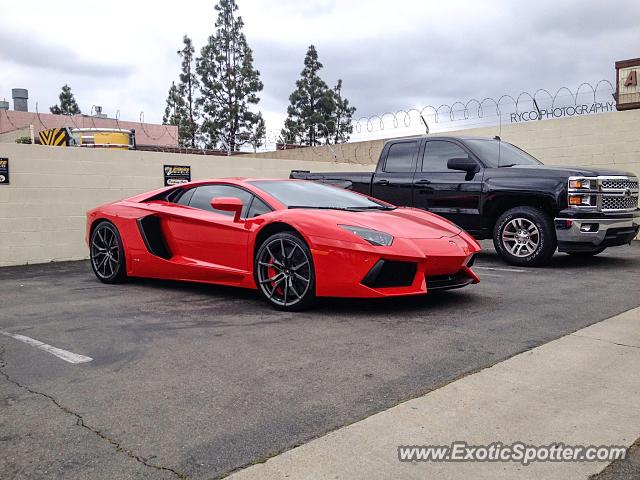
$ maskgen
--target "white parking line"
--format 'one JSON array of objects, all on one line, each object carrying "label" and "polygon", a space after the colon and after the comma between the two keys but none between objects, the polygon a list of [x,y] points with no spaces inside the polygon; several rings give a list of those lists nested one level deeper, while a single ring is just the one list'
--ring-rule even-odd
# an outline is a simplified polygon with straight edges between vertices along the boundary
[{"label": "white parking line", "polygon": [[490,267],[477,266],[473,265],[472,269],[481,269],[486,270],[503,271],[510,272],[523,273],[527,272],[527,270],[517,269],[508,268]]},{"label": "white parking line", "polygon": [[0,334],[10,337],[23,342],[29,345],[36,347],[72,364],[76,364],[89,362],[94,360],[90,357],[73,353],[47,344],[32,338],[23,335],[8,333],[10,332],[0,331]]}]

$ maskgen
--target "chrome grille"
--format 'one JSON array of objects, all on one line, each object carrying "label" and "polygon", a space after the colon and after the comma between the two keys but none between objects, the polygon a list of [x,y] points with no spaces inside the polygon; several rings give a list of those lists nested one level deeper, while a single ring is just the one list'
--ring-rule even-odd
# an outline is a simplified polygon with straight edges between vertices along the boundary
[{"label": "chrome grille", "polygon": [[605,212],[629,212],[638,209],[639,183],[637,176],[612,175],[610,176],[587,177],[573,176],[568,178],[568,195],[571,201],[578,197],[579,203],[570,205],[571,208],[583,210],[593,210]]},{"label": "chrome grille", "polygon": [[601,184],[602,188],[609,189],[627,189],[625,188],[634,189],[638,189],[638,179],[602,179]]},{"label": "chrome grille", "polygon": [[634,209],[638,207],[638,196],[628,196],[630,197],[620,196],[604,195],[602,198],[602,211],[613,210],[621,210]]},{"label": "chrome grille", "polygon": [[638,208],[638,178],[634,177],[598,177],[601,193],[600,208],[603,212],[616,211],[631,211]]}]

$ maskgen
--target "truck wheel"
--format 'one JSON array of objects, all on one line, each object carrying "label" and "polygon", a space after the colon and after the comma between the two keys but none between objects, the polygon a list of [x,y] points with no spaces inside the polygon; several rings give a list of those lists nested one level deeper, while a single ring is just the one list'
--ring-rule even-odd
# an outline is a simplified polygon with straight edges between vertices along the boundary
[{"label": "truck wheel", "polygon": [[493,240],[497,253],[510,264],[518,266],[539,266],[545,264],[553,255],[557,246],[555,231],[551,218],[542,210],[532,207],[516,207],[505,212],[499,217],[494,227]]}]

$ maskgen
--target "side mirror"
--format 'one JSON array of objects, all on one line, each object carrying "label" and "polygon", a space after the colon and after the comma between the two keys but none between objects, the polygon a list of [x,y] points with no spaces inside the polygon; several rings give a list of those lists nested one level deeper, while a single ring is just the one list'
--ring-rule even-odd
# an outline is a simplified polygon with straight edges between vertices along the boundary
[{"label": "side mirror", "polygon": [[470,175],[480,172],[480,167],[476,161],[468,157],[462,157],[460,158],[452,158],[448,160],[447,164],[447,168],[453,170],[457,170],[466,172]]},{"label": "side mirror", "polygon": [[212,199],[211,204],[212,208],[216,210],[226,211],[234,213],[234,221],[237,222],[240,220],[240,216],[243,208],[243,203],[239,198],[233,197],[220,197]]}]

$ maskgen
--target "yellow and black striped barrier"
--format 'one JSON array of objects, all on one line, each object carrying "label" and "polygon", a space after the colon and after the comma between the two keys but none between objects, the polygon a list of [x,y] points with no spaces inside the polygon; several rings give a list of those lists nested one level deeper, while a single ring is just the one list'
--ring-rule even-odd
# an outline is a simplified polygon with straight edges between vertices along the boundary
[{"label": "yellow and black striped barrier", "polygon": [[69,141],[68,129],[64,128],[51,128],[53,129],[44,130],[39,133],[39,139],[41,145],[55,146],[67,146]]}]

